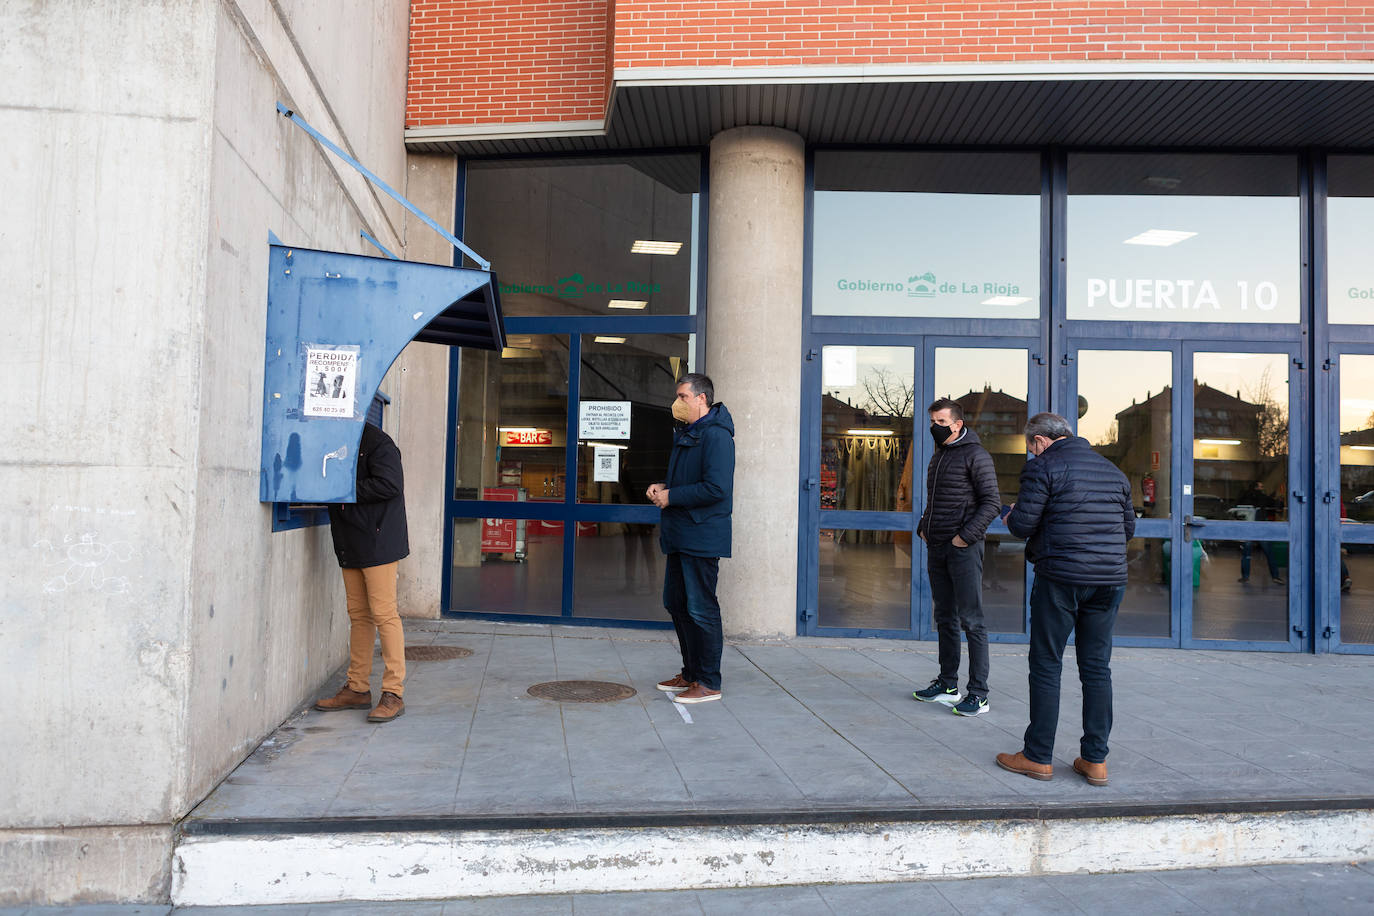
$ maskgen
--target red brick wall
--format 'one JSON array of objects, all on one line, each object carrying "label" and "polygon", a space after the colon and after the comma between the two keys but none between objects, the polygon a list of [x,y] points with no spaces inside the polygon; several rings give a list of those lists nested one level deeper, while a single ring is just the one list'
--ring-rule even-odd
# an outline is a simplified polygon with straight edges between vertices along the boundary
[{"label": "red brick wall", "polygon": [[[566,0],[562,2],[448,2],[417,0],[412,5],[410,121],[411,125],[585,119],[602,117],[608,68],[796,66],[847,66],[873,64],[1056,61],[1213,61],[1374,60],[1374,4],[1325,0],[951,0],[944,2],[861,2],[857,0]],[[613,39],[613,60],[606,57],[607,35]]]},{"label": "red brick wall", "polygon": [[839,65],[951,62],[1061,61],[1329,60],[1374,59],[1374,3],[1336,2],[1332,0],[1192,0],[948,0],[944,2],[853,2],[849,0],[728,0],[697,2],[670,0],[619,0],[616,6],[615,67]]},{"label": "red brick wall", "polygon": [[407,127],[485,123],[595,120],[603,117],[609,84],[608,38],[611,26],[608,0],[411,0]]}]

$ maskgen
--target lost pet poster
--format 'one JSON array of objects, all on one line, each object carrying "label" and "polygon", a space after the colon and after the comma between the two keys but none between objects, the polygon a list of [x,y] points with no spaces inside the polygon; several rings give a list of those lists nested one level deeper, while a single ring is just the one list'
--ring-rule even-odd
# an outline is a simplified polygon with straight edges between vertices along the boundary
[{"label": "lost pet poster", "polygon": [[336,348],[306,347],[306,371],[304,399],[304,415],[308,417],[352,418],[354,414],[358,361],[358,348]]}]

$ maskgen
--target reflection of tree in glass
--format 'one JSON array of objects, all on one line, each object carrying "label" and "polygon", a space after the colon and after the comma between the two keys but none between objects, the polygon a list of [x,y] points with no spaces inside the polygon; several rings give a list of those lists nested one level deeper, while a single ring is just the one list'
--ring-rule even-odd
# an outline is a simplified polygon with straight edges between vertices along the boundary
[{"label": "reflection of tree in glass", "polygon": [[1245,398],[1257,407],[1255,416],[1257,441],[1259,454],[1266,457],[1276,457],[1286,455],[1288,450],[1288,414],[1286,405],[1275,395],[1271,367],[1266,367],[1252,385],[1246,390]]},{"label": "reflection of tree in glass", "polygon": [[874,415],[895,418],[913,418],[914,394],[914,380],[910,381],[901,377],[887,368],[876,367],[871,369],[863,381],[863,385],[866,399],[862,407]]},{"label": "reflection of tree in glass", "polygon": [[1092,443],[1095,447],[1106,447],[1116,445],[1118,441],[1119,433],[1119,420],[1113,419],[1109,425],[1096,442]]}]

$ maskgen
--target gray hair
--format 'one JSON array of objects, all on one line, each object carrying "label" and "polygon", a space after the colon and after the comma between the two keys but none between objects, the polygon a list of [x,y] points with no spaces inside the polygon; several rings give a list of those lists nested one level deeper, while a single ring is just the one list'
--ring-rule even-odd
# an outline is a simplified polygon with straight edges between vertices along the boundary
[{"label": "gray hair", "polygon": [[688,385],[693,396],[705,395],[708,405],[713,405],[715,401],[714,396],[714,387],[711,379],[706,375],[699,373],[686,373],[677,380],[677,386]]},{"label": "gray hair", "polygon": [[1049,412],[1041,412],[1030,418],[1026,426],[1024,434],[1025,438],[1028,442],[1039,435],[1052,440],[1066,437],[1072,437],[1074,433],[1068,421],[1062,416]]}]

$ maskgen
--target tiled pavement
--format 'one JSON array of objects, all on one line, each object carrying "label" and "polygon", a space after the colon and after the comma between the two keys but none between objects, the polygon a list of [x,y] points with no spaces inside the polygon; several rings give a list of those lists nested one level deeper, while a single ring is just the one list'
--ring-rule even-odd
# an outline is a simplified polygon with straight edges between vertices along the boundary
[{"label": "tiled pavement", "polygon": [[716,916],[832,916],[902,914],[1016,914],[1024,916],[1117,912],[1138,916],[1157,914],[1266,914],[1336,916],[1374,912],[1374,867],[1367,865],[1298,865],[1122,874],[948,880],[885,884],[807,886],[721,890],[562,895],[390,903],[349,903],[246,907],[87,906],[67,908],[0,909],[0,916],[221,916],[485,916],[627,916],[631,914],[683,913]]},{"label": "tiled pavement", "polygon": [[[1018,750],[1027,718],[1025,649],[993,644],[990,714],[971,720],[910,698],[936,674],[935,644],[897,641],[796,639],[730,644],[724,658],[724,701],[684,708],[653,688],[656,681],[677,672],[677,655],[671,632],[465,621],[407,621],[408,644],[459,645],[474,650],[467,659],[409,663],[405,717],[385,725],[369,725],[362,711],[302,712],[292,717],[192,813],[195,820],[481,816],[784,812],[796,816],[836,809],[892,811],[938,807],[1128,805],[1374,796],[1374,658],[1118,648],[1113,661],[1116,701],[1109,788],[1088,788],[1068,767],[1077,752],[1079,696],[1071,649],[1066,662],[1054,781],[1040,782],[1002,771],[993,763],[996,752]],[[559,680],[605,680],[633,686],[635,697],[606,704],[561,704],[529,696],[529,685]]]}]

